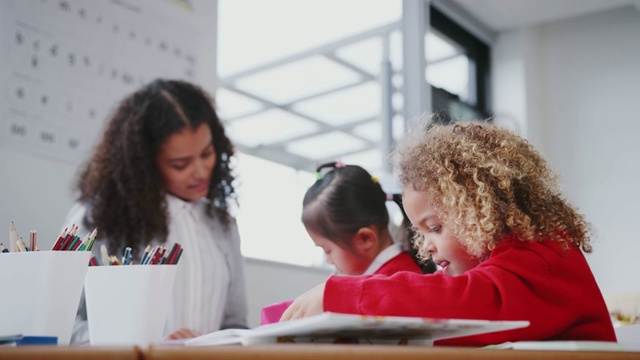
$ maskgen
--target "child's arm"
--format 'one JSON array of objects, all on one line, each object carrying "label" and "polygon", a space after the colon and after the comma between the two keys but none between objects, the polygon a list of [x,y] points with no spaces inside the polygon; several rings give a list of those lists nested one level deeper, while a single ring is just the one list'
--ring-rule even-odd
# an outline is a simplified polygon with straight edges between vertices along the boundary
[{"label": "child's arm", "polygon": [[283,314],[280,321],[285,321],[300,318],[316,315],[323,312],[323,299],[325,284],[322,283],[296,298]]}]

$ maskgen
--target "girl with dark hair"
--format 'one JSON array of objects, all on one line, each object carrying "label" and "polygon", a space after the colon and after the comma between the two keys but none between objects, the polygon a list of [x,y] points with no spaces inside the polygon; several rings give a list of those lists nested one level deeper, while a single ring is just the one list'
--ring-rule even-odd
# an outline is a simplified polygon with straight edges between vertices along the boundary
[{"label": "girl with dark hair", "polygon": [[[376,178],[360,166],[354,165],[345,165],[340,162],[331,162],[319,166],[316,173],[318,179],[306,192],[303,202],[302,222],[315,244],[324,250],[327,262],[335,266],[340,273],[347,275],[357,275],[378,274],[391,275],[399,271],[406,271],[430,273],[435,271],[435,264],[428,259],[419,260],[413,247],[407,245],[411,238],[407,234],[410,230],[408,221],[403,222],[402,227],[397,233],[401,236],[395,242],[389,229],[389,215],[386,205],[386,201],[395,201],[404,214],[400,195],[386,194]],[[323,175],[325,168],[330,170]]]},{"label": "girl with dark hair", "polygon": [[[413,237],[413,233],[403,208],[400,194],[385,194],[378,180],[363,168],[356,165],[345,165],[341,162],[331,162],[319,166],[316,171],[317,180],[306,192],[303,201],[302,221],[313,242],[325,252],[326,262],[334,266],[341,275],[364,275],[377,274],[389,276],[399,272],[432,273],[436,270],[436,265],[430,258],[418,259],[418,249],[410,245]],[[264,307],[261,312],[261,324],[277,322],[293,301],[285,301]],[[404,216],[404,220],[395,232],[395,239],[389,228],[390,220],[386,201],[394,201],[400,208]]]},{"label": "girl with dark hair", "polygon": [[[236,199],[231,162],[235,151],[214,109],[213,101],[205,91],[198,86],[182,81],[158,79],[123,99],[107,123],[106,128],[95,150],[81,172],[77,184],[80,196],[68,214],[64,225],[74,223],[82,226],[78,233],[97,227],[99,232],[97,247],[105,243],[110,253],[121,254],[126,246],[132,247],[134,259],[140,258],[146,246],[163,244],[168,248],[178,241],[184,249],[177,272],[172,306],[165,329],[169,339],[190,337],[224,328],[248,326],[243,263],[240,250],[240,240],[235,220],[230,213],[230,206]],[[72,339],[74,343],[88,341],[86,312],[82,301]]]}]

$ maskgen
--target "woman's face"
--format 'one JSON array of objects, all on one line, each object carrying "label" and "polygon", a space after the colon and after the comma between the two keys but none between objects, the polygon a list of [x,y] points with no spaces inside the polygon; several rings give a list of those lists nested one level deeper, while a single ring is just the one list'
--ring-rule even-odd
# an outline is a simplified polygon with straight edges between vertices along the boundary
[{"label": "woman's face", "polygon": [[421,246],[425,254],[430,254],[435,262],[441,269],[445,273],[452,276],[457,276],[478,265],[481,260],[471,256],[453,233],[453,229],[446,227],[435,212],[435,208],[430,203],[427,194],[422,191],[417,191],[410,189],[405,189],[403,193],[403,206],[411,222],[421,233],[423,237],[423,242]]},{"label": "woman's face", "polygon": [[166,190],[171,194],[186,201],[195,201],[207,196],[213,170],[216,164],[216,151],[213,145],[210,127],[206,124],[201,124],[196,129],[186,128],[170,136],[161,146],[156,158],[156,162],[164,181]]}]

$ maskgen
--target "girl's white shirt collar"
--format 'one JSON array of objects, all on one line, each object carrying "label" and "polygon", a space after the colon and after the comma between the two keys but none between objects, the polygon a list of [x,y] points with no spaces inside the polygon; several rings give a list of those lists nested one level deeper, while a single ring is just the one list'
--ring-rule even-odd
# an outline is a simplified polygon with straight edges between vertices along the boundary
[{"label": "girl's white shirt collar", "polygon": [[401,244],[397,243],[394,243],[380,252],[366,270],[362,275],[369,275],[374,273],[378,270],[387,262],[396,256],[401,253],[402,249],[401,248]]}]

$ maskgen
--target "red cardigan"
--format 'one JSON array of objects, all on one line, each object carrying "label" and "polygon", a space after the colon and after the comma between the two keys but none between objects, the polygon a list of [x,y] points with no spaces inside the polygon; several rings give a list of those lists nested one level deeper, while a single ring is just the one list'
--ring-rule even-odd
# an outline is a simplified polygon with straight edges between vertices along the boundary
[{"label": "red cardigan", "polygon": [[411,255],[404,251],[402,251],[397,255],[386,262],[380,268],[373,273],[378,274],[389,276],[393,275],[398,272],[404,271],[408,271],[420,274],[422,274],[422,270],[416,262],[411,256]]},{"label": "red cardigan", "polygon": [[481,346],[509,341],[540,340],[589,340],[616,341],[614,330],[603,298],[593,275],[580,249],[571,245],[566,251],[560,243],[550,241],[540,242],[523,242],[507,237],[492,252],[489,258],[476,267],[455,278],[442,273],[422,274],[403,272],[390,276],[377,275],[361,276],[331,276],[325,286],[323,304],[325,311],[354,314],[446,318],[501,320],[530,320],[530,326],[526,328],[438,341],[435,345]]}]

